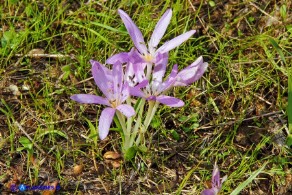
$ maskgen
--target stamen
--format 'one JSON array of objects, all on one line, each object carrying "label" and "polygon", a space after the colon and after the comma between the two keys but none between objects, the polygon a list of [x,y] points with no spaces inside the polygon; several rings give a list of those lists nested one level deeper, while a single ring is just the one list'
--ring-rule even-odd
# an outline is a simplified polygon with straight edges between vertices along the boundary
[{"label": "stamen", "polygon": [[145,54],[144,57],[143,57],[146,62],[152,62],[153,58],[154,57],[150,54]]}]

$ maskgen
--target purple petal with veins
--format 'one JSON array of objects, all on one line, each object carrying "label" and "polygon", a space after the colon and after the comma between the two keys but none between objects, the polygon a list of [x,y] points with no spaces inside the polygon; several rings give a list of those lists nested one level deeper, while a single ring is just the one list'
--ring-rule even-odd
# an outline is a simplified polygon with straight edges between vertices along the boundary
[{"label": "purple petal with veins", "polygon": [[168,9],[163,15],[156,25],[151,37],[151,38],[148,44],[149,48],[149,50],[153,49],[154,50],[156,48],[164,34],[170,22],[172,15],[172,10],[170,9]]},{"label": "purple petal with veins", "polygon": [[110,78],[112,75],[112,71],[97,61],[93,60],[90,60],[91,65],[94,66],[92,65],[97,65],[101,70],[102,68],[102,71],[106,74],[107,78]]},{"label": "purple petal with veins", "polygon": [[134,44],[139,51],[139,52],[143,54],[147,54],[147,50],[142,33],[141,32],[139,29],[129,16],[123,10],[119,9],[118,12],[126,28],[134,43]]},{"label": "purple petal with veins", "polygon": [[103,110],[99,119],[99,136],[101,140],[105,139],[107,136],[109,132],[109,129],[111,124],[116,110],[113,108],[108,107]]},{"label": "purple petal with veins", "polygon": [[182,70],[177,74],[176,82],[175,82],[174,86],[186,86],[193,83],[202,77],[203,74],[206,70],[208,66],[208,63],[204,62],[202,57],[199,57],[196,61],[189,66]]},{"label": "purple petal with veins", "polygon": [[141,32],[134,22],[132,20],[123,10],[119,9],[118,12],[134,44],[138,50],[141,55],[140,57],[134,58],[139,61],[140,60],[144,62],[150,63],[157,63],[156,58],[159,53],[166,53],[171,50],[178,46],[191,37],[195,32],[195,30],[192,30],[185,33],[181,35],[176,37],[162,45],[159,49],[156,49],[166,30],[170,22],[172,14],[172,10],[168,9],[163,15],[156,25],[152,35],[149,42],[148,43],[148,50],[145,44],[144,39]]},{"label": "purple petal with veins", "polygon": [[212,189],[207,189],[203,191],[202,190],[201,195],[216,195],[217,193]]},{"label": "purple petal with veins", "polygon": [[107,80],[109,79],[109,75],[103,70],[105,70],[101,64],[99,63],[93,63],[92,66],[92,74],[94,78],[96,84],[103,93],[109,100],[112,99],[113,89],[112,81],[111,80]]},{"label": "purple petal with veins", "polygon": [[168,106],[173,107],[180,107],[184,106],[184,102],[181,100],[180,99],[169,96],[163,95],[158,96],[156,97],[156,101],[157,101]]},{"label": "purple petal with veins", "polygon": [[116,107],[116,109],[120,111],[122,114],[129,118],[130,117],[134,115],[135,113],[135,111],[132,106],[126,104],[122,104]]},{"label": "purple petal with veins", "polygon": [[219,169],[216,163],[214,166],[214,168],[212,174],[212,183],[213,187],[217,187],[221,188],[220,173]]},{"label": "purple petal with veins", "polygon": [[123,52],[116,54],[107,59],[106,62],[108,64],[115,64],[119,62],[121,63],[125,63],[129,61],[129,53],[127,52]]},{"label": "purple petal with veins", "polygon": [[178,69],[177,65],[175,64],[173,67],[172,71],[168,77],[166,81],[165,81],[157,88],[157,92],[159,93],[163,93],[162,92],[170,89],[174,84],[175,83]]},{"label": "purple petal with veins", "polygon": [[110,106],[108,99],[98,96],[89,94],[75,94],[70,97],[71,99],[80,103],[93,104],[100,104]]},{"label": "purple petal with veins", "polygon": [[121,103],[125,101],[126,101],[126,100],[130,95],[130,88],[128,83],[126,81],[123,85],[122,90],[120,95]]},{"label": "purple petal with veins", "polygon": [[162,82],[162,80],[164,76],[166,71],[166,67],[168,62],[168,53],[160,54],[160,52],[157,56],[157,61],[154,68],[153,73],[153,77],[152,75],[153,80],[160,82]]},{"label": "purple petal with veins", "polygon": [[193,30],[190,30],[192,31],[189,31],[183,34],[178,36],[167,42],[162,45],[156,52],[164,53],[169,51],[177,47],[187,40],[197,31]]},{"label": "purple petal with veins", "polygon": [[143,91],[138,87],[130,87],[130,94],[133,96],[144,98],[146,97],[144,91]]},{"label": "purple petal with veins", "polygon": [[121,77],[123,77],[122,64],[120,63],[118,63],[113,65],[113,79],[114,93],[115,99],[119,99],[118,98],[121,93],[122,87],[122,82],[123,78]]}]

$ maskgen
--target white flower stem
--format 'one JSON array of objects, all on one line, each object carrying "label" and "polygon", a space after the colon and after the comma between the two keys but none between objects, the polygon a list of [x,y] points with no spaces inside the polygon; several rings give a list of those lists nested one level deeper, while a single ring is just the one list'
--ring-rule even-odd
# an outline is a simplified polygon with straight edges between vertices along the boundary
[{"label": "white flower stem", "polygon": [[141,126],[141,130],[139,135],[138,136],[136,140],[136,145],[138,146],[140,143],[142,138],[143,140],[144,136],[144,135],[148,128],[154,116],[156,111],[159,104],[159,102],[151,101],[149,101],[149,106],[148,111],[146,117],[144,121],[144,124]]},{"label": "white flower stem", "polygon": [[139,106],[137,110],[138,114],[138,118],[137,119],[133,130],[131,136],[129,146],[132,147],[134,143],[135,137],[136,139],[137,134],[140,129],[138,128],[140,128],[143,115],[144,107],[146,101],[145,99],[141,99],[140,105]]},{"label": "white flower stem", "polygon": [[153,106],[149,117],[147,121],[146,118],[144,122],[145,132],[147,130],[156,112],[157,108],[159,104],[159,102],[155,101],[157,102],[152,102],[155,104]]},{"label": "white flower stem", "polygon": [[127,143],[129,143],[130,136],[130,132],[128,132],[126,127],[125,118],[120,111],[117,110],[116,113],[117,116],[123,131],[124,135],[124,144],[123,149],[127,149],[128,148]]},{"label": "white flower stem", "polygon": [[147,78],[150,83],[150,77],[152,72],[152,68],[153,64],[150,62],[148,62],[146,66],[147,66],[146,78]]}]

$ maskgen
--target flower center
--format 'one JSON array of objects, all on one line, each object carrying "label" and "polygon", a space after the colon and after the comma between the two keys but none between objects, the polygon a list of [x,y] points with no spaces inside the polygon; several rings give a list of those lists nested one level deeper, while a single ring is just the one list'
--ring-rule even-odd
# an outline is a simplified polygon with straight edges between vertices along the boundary
[{"label": "flower center", "polygon": [[117,100],[112,100],[113,101],[110,101],[111,106],[112,104],[112,108],[116,108],[118,105],[118,104]]},{"label": "flower center", "polygon": [[146,62],[152,62],[153,58],[153,56],[152,55],[147,53],[147,54],[144,55],[143,58]]}]

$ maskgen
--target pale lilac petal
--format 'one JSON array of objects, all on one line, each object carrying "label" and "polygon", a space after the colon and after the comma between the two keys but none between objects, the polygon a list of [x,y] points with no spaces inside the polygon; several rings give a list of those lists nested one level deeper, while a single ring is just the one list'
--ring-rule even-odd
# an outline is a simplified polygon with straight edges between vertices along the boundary
[{"label": "pale lilac petal", "polygon": [[155,67],[154,67],[152,79],[159,82],[163,82],[162,81],[165,74],[166,68],[168,61],[168,53],[161,54],[159,53],[157,57],[157,62],[155,63]]},{"label": "pale lilac petal", "polygon": [[223,182],[227,180],[227,175],[225,175],[221,180],[221,184],[220,188],[222,186]]},{"label": "pale lilac petal", "polygon": [[130,87],[130,94],[133,96],[145,98],[145,93],[138,87]]},{"label": "pale lilac petal", "polygon": [[202,77],[208,66],[208,63],[204,62],[202,57],[199,57],[196,61],[189,66],[184,69],[177,74],[176,82],[175,82],[174,86],[186,86],[193,83]]},{"label": "pale lilac petal", "polygon": [[122,85],[123,77],[122,64],[119,62],[117,62],[117,63],[113,65],[113,80],[114,94],[114,98],[117,99],[119,99],[117,98],[121,95]]},{"label": "pale lilac petal", "polygon": [[181,100],[180,99],[169,96],[163,95],[158,96],[156,97],[156,101],[157,101],[168,106],[173,107],[180,107],[184,106],[184,102]]},{"label": "pale lilac petal", "polygon": [[139,29],[129,16],[123,10],[119,9],[118,12],[126,28],[134,43],[134,44],[139,51],[139,52],[143,54],[147,54],[147,49],[145,44],[144,39],[140,30]]},{"label": "pale lilac petal", "polygon": [[216,195],[217,193],[212,189],[207,189],[203,191],[202,190],[201,195]]},{"label": "pale lilac petal", "polygon": [[106,67],[102,64],[97,61],[93,60],[90,60],[91,65],[93,66],[94,64],[101,68],[105,73],[106,75],[111,76],[112,72],[111,70]]},{"label": "pale lilac petal", "polygon": [[190,30],[192,31],[189,31],[183,34],[176,37],[162,45],[156,52],[164,53],[169,51],[175,48],[180,45],[187,40],[197,31],[193,30]]},{"label": "pale lilac petal", "polygon": [[157,91],[158,93],[162,93],[162,92],[171,88],[174,84],[175,83],[178,70],[177,64],[176,63],[173,67],[172,71],[168,77],[166,81],[165,81],[158,87]]},{"label": "pale lilac petal", "polygon": [[101,140],[105,139],[107,136],[109,132],[109,129],[111,124],[116,110],[114,108],[110,108],[108,107],[103,110],[99,119],[99,136]]},{"label": "pale lilac petal", "polygon": [[93,104],[100,104],[110,106],[109,101],[105,98],[99,96],[87,94],[75,94],[70,97],[71,99],[80,103]]},{"label": "pale lilac petal", "polygon": [[149,86],[149,81],[146,79],[144,80],[134,87],[141,88],[143,88],[147,86],[148,84]]},{"label": "pale lilac petal", "polygon": [[130,87],[128,82],[124,82],[121,93],[120,98],[121,101],[119,102],[122,103],[130,96]]},{"label": "pale lilac petal", "polygon": [[135,113],[135,111],[133,107],[129,105],[125,104],[122,104],[116,107],[117,111],[118,110],[124,115],[129,118],[130,117],[134,115]]},{"label": "pale lilac petal", "polygon": [[172,10],[170,9],[168,9],[163,15],[159,21],[156,25],[150,40],[148,46],[150,51],[155,49],[159,43],[161,39],[165,33],[166,30],[168,25],[169,25],[172,15]]},{"label": "pale lilac petal", "polygon": [[126,80],[129,85],[130,86],[132,87],[136,85],[137,83],[135,76],[134,65],[132,63],[128,63],[126,67],[124,78],[125,82]]},{"label": "pale lilac petal", "polygon": [[144,62],[145,61],[143,57],[145,57],[139,53],[136,48],[132,48],[128,54],[129,56],[129,61],[133,63],[133,64],[140,63]]},{"label": "pale lilac petal", "polygon": [[132,65],[134,66],[135,78],[136,82],[140,83],[141,82],[145,80],[146,78],[144,70],[145,70],[146,64],[144,63],[139,63]]},{"label": "pale lilac petal", "polygon": [[97,62],[93,63],[92,64],[92,74],[94,78],[96,84],[103,93],[107,98],[108,99],[112,99],[113,89],[113,85],[112,80],[108,80],[110,79],[110,75],[106,74],[105,70],[105,66],[104,68],[103,65]]},{"label": "pale lilac petal", "polygon": [[106,62],[108,64],[116,64],[117,62],[124,63],[128,62],[129,60],[129,54],[126,52],[123,52],[116,54],[107,59]]},{"label": "pale lilac petal", "polygon": [[212,174],[212,187],[217,187],[221,188],[220,173],[219,169],[216,163],[214,166],[214,168]]}]

